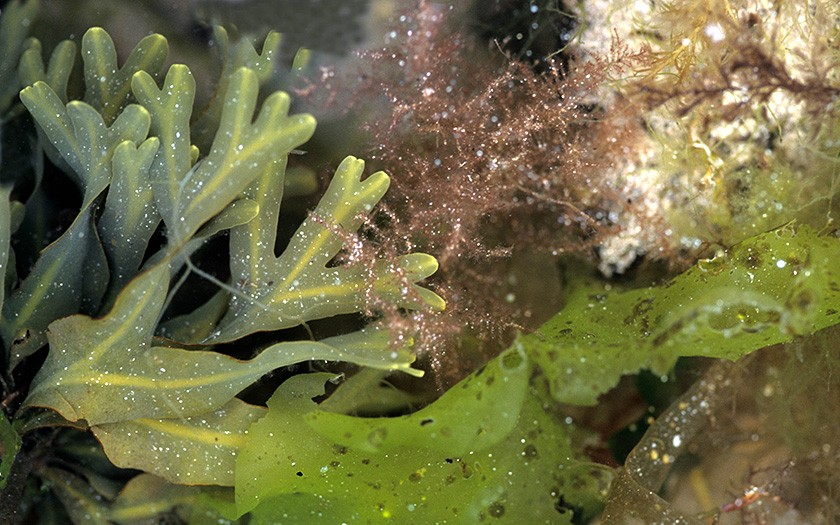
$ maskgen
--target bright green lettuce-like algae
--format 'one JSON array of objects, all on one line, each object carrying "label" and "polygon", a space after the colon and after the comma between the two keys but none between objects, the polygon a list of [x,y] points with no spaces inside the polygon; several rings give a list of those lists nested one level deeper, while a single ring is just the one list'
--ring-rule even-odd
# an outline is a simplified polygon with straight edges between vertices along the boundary
[{"label": "bright green lettuce-like algae", "polygon": [[491,518],[513,523],[570,523],[573,515],[591,516],[599,511],[614,471],[592,464],[574,448],[575,426],[555,413],[556,402],[590,406],[623,375],[647,368],[665,374],[679,356],[705,356],[734,360],[757,349],[806,335],[836,323],[840,310],[840,278],[834,265],[840,255],[840,239],[820,236],[811,229],[788,226],[750,239],[713,258],[704,260],[664,285],[611,293],[598,286],[574,291],[565,309],[536,332],[519,338],[513,347],[421,411],[404,417],[364,419],[320,411],[311,399],[323,393],[324,375],[297,376],[280,387],[268,405],[269,414],[251,427],[249,441],[237,460],[236,496],[240,512],[253,509],[257,523],[268,523],[278,515],[291,524],[318,518],[370,524],[388,518],[400,523],[470,523]]}]

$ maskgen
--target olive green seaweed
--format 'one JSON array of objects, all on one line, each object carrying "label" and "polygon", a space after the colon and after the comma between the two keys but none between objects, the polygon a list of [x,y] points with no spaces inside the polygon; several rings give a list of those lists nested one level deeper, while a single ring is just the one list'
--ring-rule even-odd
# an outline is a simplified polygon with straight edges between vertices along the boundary
[{"label": "olive green seaweed", "polygon": [[93,425],[143,418],[187,418],[215,410],[228,402],[241,390],[269,371],[298,362],[313,359],[355,361],[362,364],[390,369],[407,369],[414,358],[407,352],[384,353],[382,348],[388,346],[387,338],[378,338],[379,345],[365,345],[365,339],[376,338],[377,332],[353,336],[349,345],[346,335],[322,341],[281,342],[268,347],[252,360],[241,361],[216,352],[152,346],[152,335],[166,296],[169,270],[164,263],[148,270],[132,281],[120,295],[111,312],[99,320],[80,315],[67,317],[51,323],[49,336],[51,352],[35,379],[25,405],[53,408],[69,421],[83,419]]},{"label": "olive green seaweed", "polygon": [[209,148],[221,120],[224,100],[217,94],[227,92],[233,73],[240,68],[245,67],[256,73],[257,79],[261,87],[270,80],[275,70],[275,59],[278,55],[282,37],[280,33],[270,31],[263,43],[262,48],[259,52],[244,38],[232,43],[226,30],[220,26],[216,26],[213,30],[214,46],[221,64],[221,70],[218,76],[219,80],[215,90],[216,94],[205,109],[198,115],[191,127],[193,134],[193,142],[203,149]]},{"label": "olive green seaweed", "polygon": [[196,84],[186,66],[175,65],[170,68],[162,88],[158,88],[151,77],[143,72],[136,74],[132,83],[134,92],[140,102],[151,109],[154,133],[160,137],[162,145],[152,169],[152,185],[159,211],[168,228],[170,244],[176,247],[196,233],[201,226],[237,197],[264,170],[283,159],[290,150],[306,141],[314,130],[315,120],[309,115],[288,116],[289,96],[278,91],[266,99],[256,119],[252,124],[258,93],[258,80],[255,72],[242,67],[234,73],[224,97],[225,103],[216,137],[207,156],[192,167],[189,137],[189,118]]},{"label": "olive green seaweed", "polygon": [[[423,254],[409,254],[370,280],[364,268],[326,268],[388,188],[388,177],[382,172],[361,180],[364,163],[351,157],[342,163],[313,220],[305,223],[280,259],[274,253],[287,154],[310,137],[316,123],[309,115],[289,115],[289,97],[281,91],[268,95],[258,109],[259,83],[266,81],[277,36],[271,37],[260,56],[247,44],[235,44],[236,61],[258,68],[237,67],[219,87],[220,113],[212,144],[204,154],[190,141],[195,82],[187,66],[172,65],[160,87],[155,79],[165,59],[167,42],[157,34],[144,39],[119,69],[113,43],[105,31],[94,27],[84,35],[82,45],[86,87],[85,101],[66,101],[66,46],[44,71],[38,42],[31,42],[25,68],[34,83],[21,91],[21,99],[60,163],[84,193],[79,214],[67,230],[43,251],[29,274],[5,302],[0,330],[11,352],[10,370],[48,342],[49,354],[33,380],[20,412],[22,428],[39,428],[39,409],[51,409],[61,416],[60,424],[89,427],[114,465],[145,470],[173,483],[232,486],[234,461],[250,425],[266,411],[234,397],[270,371],[304,361],[336,360],[417,375],[409,346],[394,346],[387,331],[372,327],[323,339],[268,343],[245,361],[215,351],[210,342],[231,341],[262,330],[279,328],[267,320],[279,310],[287,327],[330,315],[367,310],[363,292],[368,286],[404,308],[443,307],[441,298],[415,284],[436,271],[435,259]],[[274,296],[252,296],[197,268],[189,258],[211,238],[231,229],[233,281],[244,271]],[[167,306],[189,274],[197,273],[220,286],[220,292],[192,313],[173,317],[161,325]],[[75,490],[78,480],[52,473],[60,498]],[[289,286],[296,302],[281,309],[270,301]],[[157,253],[148,254],[150,243],[163,222],[167,239]],[[11,232],[11,205],[6,192],[0,230]],[[243,316],[252,316],[259,322],[236,324]],[[304,296],[315,298],[314,306],[300,303]],[[275,312],[260,318],[259,310]]]},{"label": "olive green seaweed", "polygon": [[[188,485],[209,485],[230,486],[234,485],[234,470],[236,455],[245,444],[247,431],[254,422],[265,415],[266,409],[233,398],[214,412],[191,417],[171,419],[140,418],[94,426],[92,430],[115,465],[130,468],[138,468],[157,475],[172,483]],[[138,441],[144,445],[138,447]]]},{"label": "olive green seaweed", "polygon": [[[3,129],[25,134],[32,146],[4,166],[0,200],[0,336],[3,340],[0,511],[17,504],[21,492],[35,518],[47,522],[140,524],[175,516],[193,523],[580,523],[599,515],[614,490],[606,519],[623,519],[621,498],[660,504],[655,494],[671,465],[647,463],[652,439],[670,439],[674,455],[688,447],[668,433],[681,424],[686,441],[702,430],[702,417],[683,423],[684,410],[667,411],[628,459],[628,472],[596,464],[583,452],[589,435],[560,405],[591,406],[625,375],[648,369],[665,378],[681,356],[735,360],[760,348],[804,338],[840,322],[840,238],[793,223],[745,240],[662,284],[623,291],[574,275],[561,312],[426,406],[412,412],[414,396],[385,383],[386,374],[397,371],[420,378],[410,339],[395,341],[385,322],[368,322],[384,304],[410,316],[412,310],[442,311],[445,301],[421,283],[439,269],[435,258],[422,252],[374,259],[356,245],[368,242],[360,231],[392,182],[383,171],[365,175],[365,162],[349,155],[337,167],[322,197],[291,237],[279,234],[284,200],[314,188],[311,168],[289,168],[288,155],[311,139],[316,123],[310,114],[290,114],[291,98],[284,92],[260,93],[274,79],[280,36],[270,32],[259,50],[244,38],[233,43],[222,28],[213,32],[221,64],[219,81],[205,108],[197,105],[196,80],[187,65],[166,65],[169,44],[160,34],[144,37],[120,66],[114,42],[103,28],[89,29],[81,39],[83,98],[69,84],[78,47],[70,41],[59,44],[45,65],[40,42],[25,36],[38,2],[11,1],[0,15],[0,101]],[[66,196],[75,217],[62,222],[46,212],[57,170],[80,189],[80,202]],[[342,374],[317,372],[323,361],[339,361],[364,368],[345,381]],[[686,395],[711,393],[719,376],[709,376]],[[8,480],[29,475],[38,479],[15,488]],[[214,239],[226,241],[229,251],[208,249]],[[317,370],[291,371],[300,362]],[[699,397],[683,399],[691,411]],[[359,417],[370,412],[398,417]],[[332,319],[356,313],[355,321]],[[304,51],[293,67],[303,67]]]},{"label": "olive green seaweed", "polygon": [[21,57],[20,63],[18,67],[18,75],[24,85],[33,85],[39,81],[45,82],[58,96],[62,103],[68,103],[68,83],[73,69],[76,52],[76,43],[66,40],[58,44],[51,54],[48,63],[44,65],[41,42],[35,38],[29,38],[27,42],[27,46]]},{"label": "olive green seaweed", "polygon": [[[107,283],[107,266],[93,223],[93,208],[87,208],[57,240],[45,249],[29,274],[4,302],[2,316],[0,320],[0,332],[10,354],[8,365],[10,370],[43,345],[47,339],[47,327],[54,320],[81,311],[85,298],[95,302]],[[69,272],[65,269],[87,267],[90,273]]]},{"label": "olive green seaweed", "polygon": [[[83,75],[88,84],[84,102],[100,113],[99,119],[109,127],[130,102],[130,82],[134,73],[143,70],[158,78],[168,50],[166,40],[160,35],[149,35],[136,46],[122,68],[117,67],[115,46],[109,35],[100,28],[92,28],[84,34],[82,39]],[[28,41],[18,68],[18,74],[25,85],[34,86],[40,82],[46,83],[40,88],[43,96],[46,86],[53,92],[50,96],[56,97],[65,105],[68,101],[68,83],[75,63],[76,45],[71,41],[62,41],[51,54],[48,65],[44,65],[40,41],[33,38]],[[45,137],[43,126],[56,123],[50,121],[60,117],[60,111],[53,114],[49,113],[43,114],[38,133],[45,153],[56,165],[78,177],[84,177],[77,166],[64,164],[67,151],[59,152],[59,144],[54,144],[55,137]]]},{"label": "olive green seaweed", "polygon": [[[427,304],[437,309],[443,309],[443,301],[434,293],[412,284],[436,272],[437,264],[433,257],[422,254],[405,255],[396,263],[383,263],[372,272],[377,277],[374,283],[369,283],[370,269],[360,264],[331,268],[325,267],[342,248],[346,239],[340,232],[354,232],[360,227],[363,216],[381,199],[388,187],[389,179],[382,171],[360,180],[364,162],[348,156],[341,164],[324,196],[310,217],[301,225],[280,257],[274,257],[275,234],[284,182],[266,174],[246,192],[260,203],[261,217],[231,230],[231,274],[234,281],[247,283],[245,294],[233,298],[227,314],[220,323],[218,331],[207,339],[212,342],[229,341],[257,331],[275,330],[299,325],[303,318],[315,319],[364,310],[366,297],[372,285],[373,292],[405,307],[417,308]],[[407,283],[411,283],[410,294],[403,290]]]},{"label": "olive green seaweed", "polygon": [[132,78],[137,73],[142,71],[157,77],[162,70],[168,54],[168,43],[162,35],[156,34],[148,35],[136,45],[121,67],[117,66],[117,53],[112,39],[103,28],[92,28],[85,33],[82,40],[81,52],[84,68],[85,95],[83,100],[99,111],[106,123],[111,123],[128,103],[130,99]]},{"label": "olive green seaweed", "polygon": [[89,523],[93,525],[108,525],[107,516],[107,510],[102,502],[102,497],[89,482],[80,476],[63,469],[55,467],[46,467],[43,472],[44,481],[49,484],[61,503],[73,523]]},{"label": "olive green seaweed", "polygon": [[152,137],[138,145],[130,141],[123,141],[115,147],[112,160],[112,176],[102,215],[98,223],[98,229],[104,249],[108,257],[108,263],[111,274],[110,290],[114,295],[125,286],[130,278],[136,274],[142,263],[149,242],[161,219],[155,207],[153,194],[148,174],[160,145],[158,138]]},{"label": "olive green seaweed", "polygon": [[57,149],[62,158],[70,167],[84,193],[83,208],[89,206],[108,186],[112,178],[111,160],[118,144],[128,141],[138,145],[146,139],[150,125],[149,112],[143,107],[133,104],[126,107],[109,126],[95,108],[82,101],[73,101],[63,104],[58,96],[45,82],[39,81],[21,91],[21,100],[36,120],[48,139]]},{"label": "olive green seaweed", "polygon": [[11,253],[12,217],[12,204],[10,201],[11,188],[0,188],[0,310],[5,300],[6,282],[6,276],[9,270],[10,257]]}]

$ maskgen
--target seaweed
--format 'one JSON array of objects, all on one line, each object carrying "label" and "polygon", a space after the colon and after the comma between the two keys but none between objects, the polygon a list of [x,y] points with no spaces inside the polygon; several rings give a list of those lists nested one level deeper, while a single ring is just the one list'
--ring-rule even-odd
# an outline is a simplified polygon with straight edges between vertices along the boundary
[{"label": "seaweed", "polygon": [[[161,34],[143,38],[120,67],[113,41],[103,29],[93,27],[82,38],[84,97],[67,96],[75,46],[69,42],[58,46],[45,66],[37,39],[26,44],[9,31],[4,57],[20,56],[21,101],[36,126],[29,131],[51,163],[75,184],[82,197],[74,219],[15,281],[7,282],[0,329],[4,343],[4,407],[12,417],[3,421],[3,484],[9,479],[22,439],[41,451],[43,429],[66,427],[90,430],[113,466],[146,470],[175,483],[233,485],[233,462],[251,423],[263,416],[266,409],[234,397],[270,371],[307,361],[338,360],[414,374],[410,344],[392,343],[387,332],[374,326],[315,340],[281,340],[249,350],[253,357],[243,361],[219,351],[219,343],[240,340],[259,331],[276,331],[338,314],[368,311],[373,296],[407,308],[444,308],[439,296],[415,284],[436,271],[435,258],[417,253],[381,265],[374,274],[351,264],[329,265],[387,189],[389,177],[381,171],[363,179],[364,162],[350,156],[342,162],[312,218],[303,223],[278,259],[274,255],[287,155],[310,137],[316,124],[310,115],[289,115],[290,98],[281,91],[268,95],[258,107],[259,86],[267,81],[279,36],[269,35],[260,54],[245,41],[227,46],[223,29],[216,33],[232,56],[209,109],[193,124],[195,81],[188,67],[176,64],[163,71],[168,46]],[[89,484],[73,469],[56,468],[57,457],[34,466],[34,475],[52,487],[71,519],[108,515],[94,484]],[[41,181],[36,180],[28,201],[16,186],[3,190],[3,260],[13,260],[14,238],[31,234],[19,216],[34,212]],[[193,305],[204,323],[208,310],[219,314],[200,335],[195,328],[196,315],[172,315],[166,307],[190,290],[183,284],[194,273],[219,286],[220,294]],[[230,243],[229,276],[219,277],[202,269],[196,260],[204,245],[227,231]],[[36,2],[27,2],[2,13],[7,25],[31,14]],[[197,147],[191,140],[193,126],[213,139]],[[250,286],[235,286],[243,278]]]},{"label": "seaweed", "polygon": [[[266,88],[284,75],[288,85],[304,85],[309,51],[299,52],[290,72],[279,66],[281,35],[271,32],[258,46],[213,29],[219,77],[204,105],[193,70],[182,64],[168,65],[170,40],[153,33],[123,56],[106,30],[94,26],[76,43],[63,41],[45,60],[40,42],[23,31],[36,16],[37,1],[12,1],[0,14],[0,107],[3,147],[0,196],[0,365],[0,515],[8,522],[187,523],[437,522],[588,523],[725,521],[736,514],[759,521],[784,511],[818,523],[837,520],[836,345],[840,315],[840,239],[831,224],[836,186],[834,63],[812,61],[807,78],[790,74],[802,65],[778,48],[787,37],[744,11],[725,12],[704,4],[658,6],[651,25],[690,12],[669,38],[653,30],[647,48],[636,52],[614,37],[607,53],[586,55],[591,21],[556,2],[495,2],[494,18],[508,10],[563,41],[546,43],[535,30],[517,56],[483,57],[452,17],[476,15],[423,2],[390,37],[395,48],[365,55],[377,66],[361,88],[388,95],[384,113],[366,113],[377,163],[399,169],[365,175],[365,161],[345,156],[314,200],[312,170],[336,153],[297,155],[316,130],[313,116],[293,113],[290,95]],[[775,142],[770,158],[727,149],[711,122],[734,122],[773,102],[779,94],[799,100],[816,121],[808,126],[791,113],[785,130],[810,131],[818,142],[806,167]],[[622,464],[604,447],[619,423],[593,424],[586,414],[609,410],[640,371],[677,389],[677,363],[706,363],[684,393],[659,401],[661,414],[641,408],[645,431]],[[632,181],[614,171],[631,165],[662,181],[680,167],[654,215]],[[655,247],[672,274],[626,276],[633,258]],[[698,181],[716,190],[682,208],[680,180]],[[831,25],[827,3],[816,3],[803,34]],[[726,99],[737,86],[747,98],[730,108],[705,108],[705,102]],[[642,163],[655,139],[674,162]],[[766,67],[753,76],[728,51],[744,48],[746,65]],[[819,39],[812,55],[836,57],[836,48]],[[565,266],[565,282],[551,283],[550,265]],[[520,277],[529,293],[521,300],[510,290]],[[443,392],[428,396],[428,368]],[[778,214],[765,212],[770,201],[782,204]],[[678,125],[659,127],[665,114]],[[444,52],[455,62],[435,61]]]}]

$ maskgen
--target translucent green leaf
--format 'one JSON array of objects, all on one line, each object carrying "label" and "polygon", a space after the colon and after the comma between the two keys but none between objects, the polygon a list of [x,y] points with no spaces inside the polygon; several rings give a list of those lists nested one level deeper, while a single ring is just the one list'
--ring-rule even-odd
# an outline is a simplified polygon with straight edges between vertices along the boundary
[{"label": "translucent green leaf", "polygon": [[81,52],[84,65],[84,77],[86,89],[84,101],[100,111],[105,122],[110,124],[124,108],[128,102],[131,91],[131,79],[136,72],[143,71],[155,76],[161,72],[168,53],[168,44],[165,38],[158,34],[148,35],[137,44],[121,68],[117,64],[117,53],[112,39],[104,29],[96,27],[87,30],[82,39]]},{"label": "translucent green leaf", "polygon": [[107,315],[99,320],[78,314],[51,323],[49,333],[50,353],[36,376],[24,406],[51,408],[70,421],[85,419],[91,426],[142,418],[186,418],[220,408],[243,389],[266,373],[277,368],[308,360],[341,360],[389,369],[408,369],[413,358],[406,349],[389,353],[382,353],[382,334],[375,332],[347,335],[318,342],[310,341],[285,342],[270,346],[249,361],[243,361],[215,352],[151,346],[152,336],[168,287],[168,266],[161,264],[148,270],[129,283]]},{"label": "translucent green leaf", "polygon": [[94,434],[100,441],[105,452],[113,463],[119,467],[140,469],[157,475],[170,482],[191,485],[233,485],[235,460],[239,450],[245,445],[248,428],[266,413],[265,408],[253,406],[234,398],[214,412],[176,419],[151,419],[143,418],[91,427]]},{"label": "translucent green leaf", "polygon": [[65,105],[54,91],[44,82],[39,81],[21,91],[21,99],[49,140],[56,148],[64,161],[71,169],[84,193],[83,208],[88,206],[111,182],[111,158],[116,148],[121,142],[128,141],[138,144],[146,138],[150,124],[149,111],[137,105],[130,105],[121,112],[109,127],[98,111],[84,102],[72,101]]},{"label": "translucent green leaf", "polygon": [[647,368],[665,374],[679,356],[702,356],[734,359],[760,348],[790,340],[794,335],[811,333],[840,321],[840,239],[819,236],[807,227],[786,227],[747,240],[712,259],[699,261],[695,266],[664,285],[625,292],[609,292],[597,287],[579,289],[571,294],[564,310],[532,334],[521,338],[521,343],[550,378],[553,396],[560,402],[582,405],[595,405],[598,396],[616,384],[621,375]]},{"label": "translucent green leaf", "polygon": [[4,489],[10,476],[12,466],[19,451],[22,442],[19,434],[13,427],[11,423],[4,415],[0,415],[0,445],[2,448],[2,454],[0,454],[0,490]]},{"label": "translucent green leaf", "polygon": [[150,520],[157,519],[164,513],[176,507],[184,505],[191,505],[199,494],[197,488],[169,483],[162,478],[148,473],[143,473],[134,477],[128,482],[112,504],[109,515],[110,520],[121,525],[130,525],[146,523]]},{"label": "translucent green leaf", "polygon": [[72,71],[76,54],[76,45],[70,40],[63,41],[55,47],[46,66],[43,61],[41,44],[38,39],[30,38],[27,42],[26,49],[23,53],[18,68],[18,75],[24,86],[30,86],[39,81],[45,82],[58,96],[61,101],[66,104],[68,100],[67,93],[68,82]]},{"label": "translucent green leaf", "polygon": [[54,320],[77,312],[81,310],[86,293],[95,293],[107,279],[107,268],[95,266],[101,264],[101,250],[92,219],[93,210],[89,208],[82,212],[64,234],[44,250],[31,272],[3,305],[3,315],[0,321],[0,332],[7,347],[11,352],[10,369],[23,359],[46,343],[46,328]]},{"label": "translucent green leaf", "polygon": [[112,160],[113,175],[102,215],[98,223],[99,230],[112,274],[111,289],[114,295],[135,275],[142,262],[150,239],[161,219],[155,207],[149,172],[160,143],[155,137],[145,140],[138,148],[133,142],[125,141],[116,146]]},{"label": "translucent green leaf", "polygon": [[[320,522],[374,523],[389,519],[395,523],[476,523],[489,520],[513,523],[571,523],[571,514],[558,504],[565,493],[573,505],[588,505],[582,494],[598,494],[590,466],[573,456],[565,424],[555,420],[529,385],[531,367],[523,352],[513,349],[444,394],[439,400],[414,414],[397,418],[366,419],[322,413],[311,399],[323,394],[326,374],[297,375],[283,383],[268,403],[268,414],[250,428],[248,442],[236,462],[236,494],[240,512],[253,510],[252,523],[270,523],[282,515],[284,524]],[[596,508],[585,510],[589,516]]]},{"label": "translucent green leaf", "polygon": [[[492,373],[473,376],[458,387],[467,390],[474,389],[474,396],[444,396],[432,405],[407,416],[384,419],[374,418],[364,419],[341,414],[319,411],[311,413],[304,417],[310,427],[320,434],[328,437],[336,435],[333,429],[342,428],[341,443],[357,451],[388,453],[414,447],[419,441],[424,448],[453,455],[462,456],[473,450],[481,450],[497,442],[512,431],[519,418],[519,412],[526,394],[528,374],[526,362],[518,352],[510,352],[498,363],[502,368],[503,376],[499,377]],[[487,380],[491,384],[497,380],[513,383],[506,388],[487,388]],[[464,414],[471,414],[470,425],[464,424]]]},{"label": "translucent green leaf", "polygon": [[3,7],[0,17],[0,114],[4,114],[13,102],[20,86],[16,73],[17,68],[28,32],[36,17],[38,9],[38,2],[14,0]]},{"label": "translucent green leaf", "polygon": [[287,328],[309,320],[365,310],[371,293],[407,308],[417,308],[427,305],[441,310],[444,306],[442,299],[432,292],[415,284],[437,271],[437,262],[433,257],[423,254],[412,254],[401,257],[396,264],[383,261],[372,269],[361,264],[327,268],[328,264],[346,244],[347,236],[358,230],[365,214],[369,213],[387,191],[390,179],[381,171],[361,180],[365,162],[348,156],[339,166],[329,188],[310,218],[306,219],[279,258],[274,256],[277,222],[284,181],[266,172],[247,192],[260,202],[260,217],[231,231],[231,273],[233,282],[247,282],[245,293],[233,296],[229,311],[220,324],[218,332],[210,338],[214,342],[234,340],[250,333]]}]

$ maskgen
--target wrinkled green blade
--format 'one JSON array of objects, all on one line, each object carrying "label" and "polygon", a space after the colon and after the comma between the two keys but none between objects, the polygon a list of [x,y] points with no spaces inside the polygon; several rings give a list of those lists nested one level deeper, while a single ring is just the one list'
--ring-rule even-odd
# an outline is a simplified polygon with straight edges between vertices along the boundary
[{"label": "wrinkled green blade", "polygon": [[199,494],[199,489],[170,483],[160,477],[147,473],[143,473],[132,478],[121,491],[111,506],[108,519],[121,525],[130,525],[144,523],[157,519],[163,514],[178,506],[191,505]]},{"label": "wrinkled green blade", "polygon": [[422,394],[415,394],[396,388],[386,380],[389,373],[380,369],[362,368],[348,377],[344,377],[334,392],[319,406],[325,411],[352,415],[365,414],[392,414],[405,413],[412,410],[423,403]]},{"label": "wrinkled green blade", "polygon": [[122,68],[118,68],[116,51],[113,41],[103,28],[93,27],[83,35],[81,49],[84,66],[84,76],[86,89],[84,101],[101,112],[104,121],[110,124],[128,103],[131,87],[132,76],[139,71],[145,71],[156,77],[163,68],[168,52],[168,44],[165,38],[158,34],[148,35],[135,46]]},{"label": "wrinkled green blade", "polygon": [[327,191],[312,216],[303,223],[280,258],[274,258],[274,244],[283,180],[265,173],[249,191],[261,194],[261,217],[231,232],[232,280],[247,283],[244,293],[233,296],[230,308],[211,341],[230,341],[258,331],[276,330],[298,325],[302,321],[367,310],[371,296],[386,300],[407,308],[430,307],[443,310],[444,302],[436,294],[415,284],[437,271],[437,262],[433,257],[423,254],[412,254],[401,257],[396,265],[382,261],[372,269],[361,262],[343,267],[327,268],[327,264],[334,258],[360,226],[364,216],[377,204],[387,190],[390,179],[381,171],[361,180],[365,162],[349,156],[341,163]]},{"label": "wrinkled green blade", "polygon": [[513,350],[447,392],[436,402],[411,416],[367,419],[321,413],[311,399],[323,393],[326,374],[298,375],[284,382],[269,401],[267,415],[251,427],[247,444],[236,461],[236,495],[240,513],[252,510],[252,524],[268,524],[282,514],[285,523],[339,522],[370,523],[387,522],[400,523],[490,523],[503,516],[511,523],[571,523],[571,513],[560,515],[556,509],[563,487],[575,487],[565,494],[567,503],[581,507],[585,516],[598,509],[587,507],[589,498],[599,493],[589,466],[573,456],[565,424],[551,418],[539,398],[529,393],[531,367],[523,353]]},{"label": "wrinkled green blade", "polygon": [[91,429],[101,442],[105,452],[114,464],[120,467],[140,469],[158,476],[170,482],[188,485],[233,485],[236,456],[245,444],[247,431],[251,424],[265,415],[266,409],[248,404],[234,398],[216,411],[179,419],[139,419],[95,426]]},{"label": "wrinkled green blade", "polygon": [[107,280],[107,269],[88,265],[91,255],[96,253],[98,241],[92,219],[93,210],[89,208],[82,211],[67,231],[57,240],[45,249],[30,273],[23,282],[4,303],[0,328],[6,347],[11,353],[9,367],[13,368],[24,358],[42,346],[47,341],[46,332],[47,326],[54,320],[77,312],[81,309],[86,289],[91,293],[90,286]]},{"label": "wrinkled green blade", "polygon": [[[481,450],[497,442],[513,430],[517,422],[527,389],[527,368],[521,355],[515,351],[507,354],[506,358],[498,363],[502,368],[502,376],[498,377],[492,373],[479,375],[461,384],[459,388],[475,389],[476,395],[443,396],[432,405],[406,416],[391,418],[360,418],[342,414],[320,411],[310,413],[304,417],[311,429],[326,437],[337,435],[334,429],[342,427],[341,444],[360,452],[388,453],[415,447],[419,442],[425,448],[458,456],[466,455],[471,451]],[[507,388],[488,388],[496,379],[516,383]],[[470,414],[470,425],[464,425],[464,414]],[[485,410],[490,405],[494,410]]]},{"label": "wrinkled green blade", "polygon": [[787,227],[746,240],[713,259],[699,261],[695,266],[664,285],[625,292],[607,292],[599,288],[582,289],[572,294],[565,309],[534,333],[519,340],[550,379],[553,396],[560,402],[580,405],[594,405],[599,395],[614,386],[622,374],[634,373],[643,367],[665,374],[679,356],[701,356],[734,359],[760,348],[790,340],[794,335],[811,333],[840,321],[840,238],[819,236],[807,227]]}]

